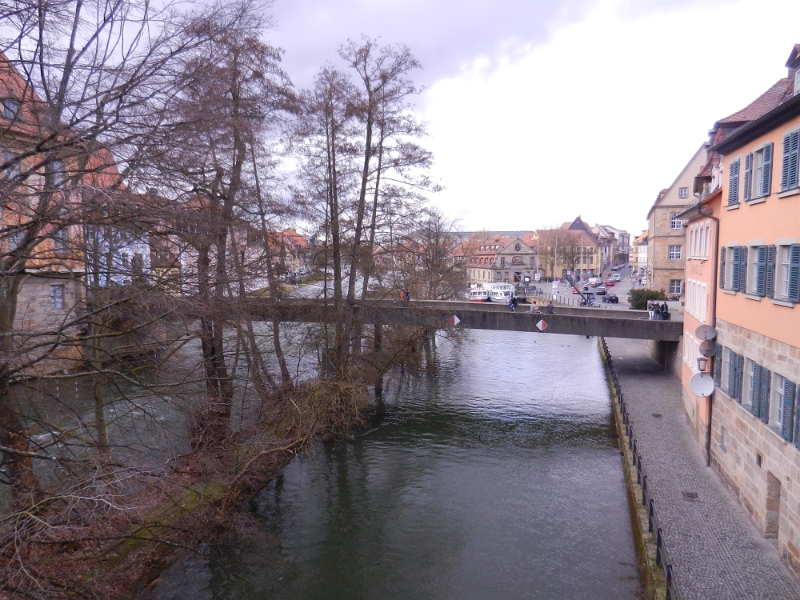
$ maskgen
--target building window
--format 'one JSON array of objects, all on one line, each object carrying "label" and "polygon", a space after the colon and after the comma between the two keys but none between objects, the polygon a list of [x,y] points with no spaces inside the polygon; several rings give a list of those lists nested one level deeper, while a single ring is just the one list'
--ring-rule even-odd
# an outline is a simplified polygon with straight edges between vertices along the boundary
[{"label": "building window", "polygon": [[501,278],[502,280],[502,275],[500,271],[497,271],[496,274],[496,279],[500,280]]},{"label": "building window", "polygon": [[719,287],[731,291],[745,291],[747,279],[747,267],[748,247],[728,247],[720,249],[719,280]]},{"label": "building window", "polygon": [[674,230],[681,229],[683,225],[682,220],[678,218],[678,213],[671,213],[670,218],[670,228]]},{"label": "building window", "polygon": [[10,235],[8,239],[8,246],[9,250],[13,250],[17,248],[22,241],[24,237],[24,232],[19,231]]},{"label": "building window", "polygon": [[773,144],[770,143],[746,156],[745,163],[744,190],[744,200],[751,200],[769,195],[771,190],[772,156]]},{"label": "building window", "polygon": [[744,399],[752,404],[754,395],[757,388],[757,381],[755,375],[755,369],[757,365],[751,359],[745,359],[744,382],[744,394],[741,399]]},{"label": "building window", "polygon": [[56,186],[62,185],[66,179],[64,168],[64,163],[60,160],[56,160],[52,162],[53,176],[53,185]]},{"label": "building window", "polygon": [[65,292],[65,285],[50,285],[50,292],[51,310],[64,310]]},{"label": "building window", "polygon": [[681,257],[681,245],[669,245],[668,248],[668,258],[671,260],[679,260]]},{"label": "building window", "polygon": [[728,201],[729,206],[739,204],[739,185],[740,163],[740,159],[736,160],[731,162],[729,170],[729,178]]},{"label": "building window", "polygon": [[54,250],[57,252],[63,252],[67,250],[67,229],[59,229],[54,232],[53,238]]},{"label": "building window", "polygon": [[506,263],[505,257],[501,257],[500,262],[501,268],[505,267],[505,261]]},{"label": "building window", "polygon": [[679,198],[684,199],[684,198],[688,198],[688,187],[682,187],[680,188],[679,189]]},{"label": "building window", "polygon": [[3,162],[6,166],[4,170],[4,177],[7,179],[12,179],[18,177],[20,173],[20,164],[18,160],[18,155],[12,152],[4,151],[2,157]]},{"label": "building window", "polygon": [[681,288],[682,280],[676,279],[671,279],[669,285],[669,294],[681,294]]},{"label": "building window", "polygon": [[2,100],[2,110],[3,118],[7,120],[12,121],[18,117],[19,113],[19,103],[16,99],[6,98]]},{"label": "building window", "polygon": [[784,137],[783,144],[783,153],[781,179],[781,191],[792,189],[798,187],[798,152],[800,149],[800,130],[789,133]]},{"label": "building window", "polygon": [[743,379],[745,363],[745,358],[729,349],[725,349],[725,356],[723,376],[725,377],[725,388],[729,397],[741,403],[743,395]]},{"label": "building window", "polygon": [[770,424],[779,429],[782,429],[784,414],[784,395],[785,379],[782,375],[774,374],[773,391],[773,396],[771,404]]}]

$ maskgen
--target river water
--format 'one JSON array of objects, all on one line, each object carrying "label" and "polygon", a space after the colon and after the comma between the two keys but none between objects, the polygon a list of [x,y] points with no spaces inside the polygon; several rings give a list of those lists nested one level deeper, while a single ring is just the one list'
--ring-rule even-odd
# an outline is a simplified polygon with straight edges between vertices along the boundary
[{"label": "river water", "polygon": [[244,524],[203,558],[187,558],[175,566],[144,596],[149,600],[340,599],[540,599],[636,598],[640,589],[621,461],[612,423],[610,402],[595,338],[508,332],[472,331],[461,346],[439,339],[436,351],[439,371],[433,375],[395,375],[387,380],[384,411],[371,427],[346,441],[321,445],[298,458],[236,518]]}]

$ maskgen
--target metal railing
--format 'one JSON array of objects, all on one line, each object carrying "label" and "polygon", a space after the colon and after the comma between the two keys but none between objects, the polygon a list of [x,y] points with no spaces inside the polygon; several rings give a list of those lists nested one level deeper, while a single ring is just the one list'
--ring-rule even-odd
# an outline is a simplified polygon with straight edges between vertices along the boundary
[{"label": "metal railing", "polygon": [[672,563],[660,523],[655,510],[655,502],[650,493],[648,486],[648,477],[637,447],[637,440],[634,434],[634,428],[632,420],[628,411],[616,369],[605,339],[601,337],[601,344],[608,369],[613,381],[614,389],[622,415],[622,419],[628,441],[628,447],[632,456],[632,466],[636,468],[636,482],[642,486],[642,506],[646,506],[648,513],[648,531],[656,534],[656,565],[662,568],[664,573],[666,590],[666,600],[680,600],[673,574]]}]

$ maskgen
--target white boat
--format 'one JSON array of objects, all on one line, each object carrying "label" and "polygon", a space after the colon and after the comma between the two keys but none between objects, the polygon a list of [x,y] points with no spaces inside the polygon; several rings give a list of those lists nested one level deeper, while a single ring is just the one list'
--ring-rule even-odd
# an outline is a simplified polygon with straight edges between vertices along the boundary
[{"label": "white boat", "polygon": [[491,285],[490,298],[492,302],[504,303],[508,303],[514,295],[514,285],[507,283],[496,283]]},{"label": "white boat", "polygon": [[467,291],[465,295],[467,300],[473,302],[488,302],[490,294],[488,289],[481,288],[472,288]]}]

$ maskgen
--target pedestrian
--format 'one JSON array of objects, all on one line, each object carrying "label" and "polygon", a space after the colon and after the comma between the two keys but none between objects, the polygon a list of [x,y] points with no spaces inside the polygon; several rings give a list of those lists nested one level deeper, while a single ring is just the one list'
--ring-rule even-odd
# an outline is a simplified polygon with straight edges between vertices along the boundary
[{"label": "pedestrian", "polygon": [[511,310],[511,312],[515,312],[516,307],[517,305],[517,301],[516,297],[512,296],[509,301],[508,304]]},{"label": "pedestrian", "polygon": [[669,320],[669,308],[666,302],[664,302],[661,306],[660,308],[662,320]]},{"label": "pedestrian", "polygon": [[401,303],[405,304],[405,290],[403,289],[401,289],[399,293],[399,299]]},{"label": "pedestrian", "polygon": [[546,314],[554,314],[554,306],[552,301],[550,301],[547,306],[546,309]]},{"label": "pedestrian", "polygon": [[532,300],[531,303],[529,313],[534,313],[539,312],[539,309],[536,300]]},{"label": "pedestrian", "polygon": [[410,299],[410,293],[408,289],[404,290],[404,303],[407,307],[409,305]]},{"label": "pedestrian", "polygon": [[647,308],[649,315],[649,320],[654,320],[655,318],[655,312],[654,308],[653,303],[652,301],[648,301],[647,304]]}]

